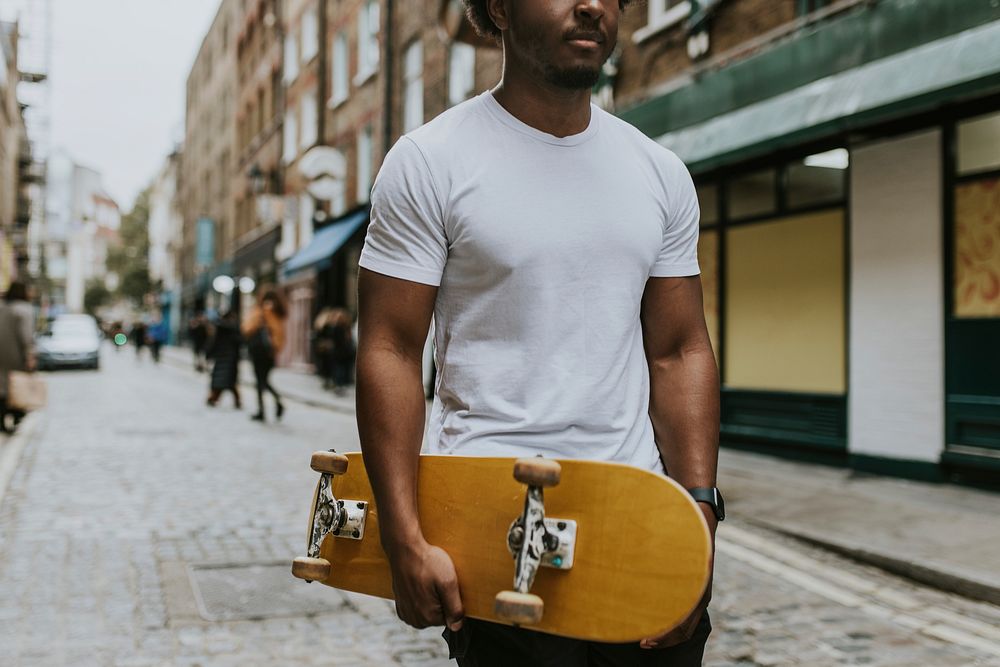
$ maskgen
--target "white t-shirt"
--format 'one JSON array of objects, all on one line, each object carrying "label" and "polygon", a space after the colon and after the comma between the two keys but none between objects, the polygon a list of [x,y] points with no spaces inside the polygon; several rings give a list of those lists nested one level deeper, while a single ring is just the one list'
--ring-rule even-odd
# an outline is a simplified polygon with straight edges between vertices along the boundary
[{"label": "white t-shirt", "polygon": [[678,158],[631,126],[594,106],[587,130],[562,139],[542,132],[513,117],[487,92],[453,108],[399,140],[387,156],[373,187],[371,222],[359,265],[380,274],[439,287],[435,308],[437,381],[428,434],[429,452],[475,456],[527,456],[614,461],[662,471],[649,417],[649,376],[642,343],[639,306],[648,278],[698,275],[699,205],[690,175]]}]

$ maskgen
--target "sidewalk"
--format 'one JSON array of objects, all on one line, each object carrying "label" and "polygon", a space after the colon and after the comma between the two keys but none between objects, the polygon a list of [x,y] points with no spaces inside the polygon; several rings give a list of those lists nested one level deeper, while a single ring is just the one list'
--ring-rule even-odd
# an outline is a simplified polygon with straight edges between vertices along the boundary
[{"label": "sidewalk", "polygon": [[726,449],[721,452],[719,481],[730,516],[802,539],[862,561],[941,589],[1000,605],[1000,495],[947,484],[933,484],[862,474],[848,470],[788,461]]},{"label": "sidewalk", "polygon": [[[317,407],[353,414],[356,410],[353,385],[342,395],[338,396],[331,391],[323,389],[321,379],[312,373],[282,368],[275,368],[271,375],[272,384],[282,395],[298,402]],[[193,354],[189,348],[170,346],[162,348],[161,357],[165,363],[194,370],[193,361]],[[254,391],[255,385],[252,364],[245,359],[240,362],[239,381],[241,387]],[[251,394],[244,396],[244,404],[255,405],[255,397]],[[205,373],[206,396],[210,374]]]},{"label": "sidewalk", "polygon": [[[948,484],[932,484],[857,473],[850,470],[796,462],[723,448],[720,457],[719,485],[726,497],[728,514],[735,518],[801,539],[931,586],[1000,605],[1000,495]],[[273,372],[274,384],[287,397],[317,407],[354,413],[354,392],[339,397],[324,389],[315,375],[279,368]],[[164,348],[164,361],[189,368],[193,367],[189,349]],[[241,384],[253,389],[253,373],[248,361],[243,361],[240,372]]]}]

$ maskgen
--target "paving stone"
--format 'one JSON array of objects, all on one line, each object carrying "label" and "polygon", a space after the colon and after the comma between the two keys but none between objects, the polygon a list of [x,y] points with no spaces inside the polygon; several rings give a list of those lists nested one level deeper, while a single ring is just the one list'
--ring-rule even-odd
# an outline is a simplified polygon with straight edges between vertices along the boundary
[{"label": "paving stone", "polygon": [[[200,618],[186,568],[208,563],[285,563],[303,552],[306,506],[316,479],[307,462],[317,443],[337,442],[339,450],[356,450],[357,434],[351,415],[297,405],[289,411],[288,423],[261,425],[250,422],[245,413],[204,408],[204,377],[166,366],[134,365],[130,356],[110,357],[101,372],[49,374],[50,408],[23,455],[0,509],[0,665],[135,667],[335,665],[346,667],[383,667],[396,664],[442,667],[450,663],[439,629],[412,630],[396,619],[392,602],[323,588],[339,605],[335,611],[307,617],[210,622]],[[816,667],[853,664],[946,667],[994,664],[983,653],[913,631],[913,626],[950,622],[947,617],[919,620],[879,607],[879,597],[864,598],[867,608],[846,607],[720,553],[712,611],[714,629],[704,664],[710,667],[739,667],[800,664]],[[987,626],[1000,627],[1000,610],[924,589],[763,531],[757,532],[872,585],[869,591],[907,607],[944,610]]]}]

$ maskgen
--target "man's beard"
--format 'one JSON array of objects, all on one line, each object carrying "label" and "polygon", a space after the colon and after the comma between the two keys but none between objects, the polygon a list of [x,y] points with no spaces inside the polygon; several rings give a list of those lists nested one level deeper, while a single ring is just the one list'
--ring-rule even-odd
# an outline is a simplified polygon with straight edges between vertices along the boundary
[{"label": "man's beard", "polygon": [[600,76],[600,69],[581,66],[570,68],[559,68],[547,63],[543,70],[544,80],[553,85],[570,90],[591,89],[596,85]]}]

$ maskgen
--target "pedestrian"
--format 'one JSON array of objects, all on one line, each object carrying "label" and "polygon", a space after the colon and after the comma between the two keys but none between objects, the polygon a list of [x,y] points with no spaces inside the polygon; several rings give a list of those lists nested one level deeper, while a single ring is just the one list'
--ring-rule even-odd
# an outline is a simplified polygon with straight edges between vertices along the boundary
[{"label": "pedestrian", "polygon": [[420,361],[432,314],[439,371],[426,434],[430,454],[586,459],[624,463],[671,476],[697,499],[713,536],[722,513],[716,486],[719,417],[718,374],[704,319],[697,253],[700,214],[693,181],[679,158],[625,122],[591,104],[591,91],[616,44],[619,19],[626,3],[615,0],[551,0],[547,2],[463,0],[477,30],[502,44],[504,69],[498,86],[449,110],[399,140],[386,157],[373,189],[371,221],[360,261],[359,289],[358,426],[367,472],[374,488],[383,547],[390,561],[398,615],[412,626],[447,625],[445,635],[460,666],[523,665],[700,665],[711,626],[706,610],[711,589],[685,622],[666,635],[620,646],[562,638],[465,618],[454,565],[447,553],[425,541],[414,501],[424,424]]},{"label": "pedestrian", "polygon": [[313,332],[314,350],[316,358],[317,371],[322,380],[323,389],[328,389],[334,386],[334,367],[335,329],[332,319],[334,308],[323,308],[317,316],[314,322]]},{"label": "pedestrian", "polygon": [[356,350],[352,327],[353,320],[347,309],[339,308],[333,311],[330,320],[330,324],[333,347],[332,358],[333,384],[335,393],[342,394],[352,382]]},{"label": "pedestrian", "polygon": [[194,359],[195,370],[200,373],[205,371],[205,353],[209,335],[209,323],[203,311],[197,311],[188,324],[188,333],[192,344]]},{"label": "pedestrian", "polygon": [[278,289],[272,286],[262,286],[258,292],[257,303],[248,315],[243,325],[242,330],[246,340],[249,354],[254,370],[258,403],[258,412],[251,417],[257,421],[265,421],[265,415],[263,395],[265,391],[271,393],[276,403],[276,419],[280,421],[284,412],[284,406],[280,395],[270,383],[269,376],[275,365],[277,357],[283,346],[285,335],[285,321],[288,314],[284,299]]},{"label": "pedestrian", "polygon": [[210,378],[210,393],[206,403],[210,407],[215,407],[224,391],[230,391],[233,395],[236,409],[241,409],[241,398],[238,388],[238,371],[242,342],[237,315],[231,311],[225,311],[214,326],[214,334],[206,350],[207,356],[213,363]]},{"label": "pedestrian", "polygon": [[9,374],[13,371],[31,372],[35,370],[34,328],[35,322],[34,308],[28,300],[26,285],[18,280],[10,284],[4,300],[0,305],[0,432],[8,433],[7,416],[12,415],[17,422],[21,415],[17,413],[12,414],[8,408],[9,388]]},{"label": "pedestrian", "polygon": [[147,344],[148,331],[146,323],[142,320],[138,320],[133,325],[130,332],[130,337],[132,340],[135,347],[136,359],[140,361],[141,357],[142,351]]},{"label": "pedestrian", "polygon": [[147,338],[152,358],[155,363],[159,363],[162,346],[168,342],[169,334],[166,322],[161,317],[157,317],[148,329]]}]

